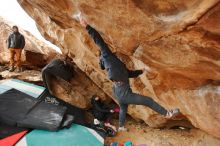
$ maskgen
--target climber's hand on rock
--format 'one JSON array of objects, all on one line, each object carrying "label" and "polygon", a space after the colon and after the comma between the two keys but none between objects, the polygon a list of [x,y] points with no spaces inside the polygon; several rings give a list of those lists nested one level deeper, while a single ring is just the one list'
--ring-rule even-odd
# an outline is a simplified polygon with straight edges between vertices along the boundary
[{"label": "climber's hand on rock", "polygon": [[87,25],[87,23],[85,19],[81,16],[80,15],[79,21],[80,19],[80,24],[84,27],[88,26]]},{"label": "climber's hand on rock", "polygon": [[146,72],[148,71],[146,70],[148,69],[144,68],[142,69],[141,69],[143,73]]},{"label": "climber's hand on rock", "polygon": [[156,78],[158,74],[157,72],[151,69],[143,68],[141,69],[143,73],[146,73],[148,79],[151,80]]},{"label": "climber's hand on rock", "polygon": [[149,72],[148,70],[146,74],[148,79],[151,80],[155,79],[158,75],[158,72],[151,70]]}]

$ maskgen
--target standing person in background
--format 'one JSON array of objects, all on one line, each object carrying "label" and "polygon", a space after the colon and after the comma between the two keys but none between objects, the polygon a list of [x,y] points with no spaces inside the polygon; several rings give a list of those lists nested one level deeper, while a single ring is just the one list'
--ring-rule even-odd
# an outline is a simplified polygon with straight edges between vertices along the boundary
[{"label": "standing person in background", "polygon": [[[20,33],[18,27],[16,26],[14,26],[12,27],[13,33],[9,35],[7,42],[8,48],[10,52],[10,64],[9,71],[12,72],[16,69],[19,73],[20,72],[22,71],[21,64],[21,54],[23,49],[25,45],[25,41],[24,36]],[[16,55],[16,59],[15,61],[15,57]]]},{"label": "standing person in background", "polygon": [[111,51],[101,36],[94,28],[87,24],[87,23],[81,16],[80,18],[80,22],[83,27],[85,27],[88,32],[90,36],[99,47],[101,52],[100,59],[100,63],[102,70],[106,69],[108,73],[108,77],[112,82],[113,80],[113,91],[115,96],[118,101],[120,106],[119,119],[119,127],[118,131],[127,131],[127,129],[123,126],[125,125],[126,115],[128,107],[128,105],[132,104],[137,105],[143,105],[147,106],[153,110],[167,118],[171,118],[174,117],[180,113],[179,109],[177,108],[169,110],[166,109],[162,106],[156,102],[150,97],[141,95],[133,92],[131,88],[130,87],[129,78],[135,78],[142,74],[145,70],[131,70],[127,69],[126,65],[114,54]]}]

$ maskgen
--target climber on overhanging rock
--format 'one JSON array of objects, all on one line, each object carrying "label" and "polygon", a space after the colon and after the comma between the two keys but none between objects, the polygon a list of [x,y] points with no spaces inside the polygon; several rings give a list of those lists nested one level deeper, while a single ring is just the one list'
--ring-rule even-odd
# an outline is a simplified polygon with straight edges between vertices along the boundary
[{"label": "climber on overhanging rock", "polygon": [[166,110],[166,109],[157,103],[151,98],[147,96],[143,96],[132,92],[129,82],[129,78],[133,78],[137,77],[141,74],[142,74],[144,70],[139,70],[131,71],[133,70],[128,70],[123,62],[119,59],[118,59],[116,55],[112,53],[108,46],[104,41],[100,34],[93,28],[89,25],[87,23],[81,16],[80,18],[80,24],[84,27],[85,27],[89,34],[93,39],[95,43],[99,46],[101,54],[100,57],[100,63],[102,70],[106,69],[107,70],[109,79],[114,82],[113,89],[114,95],[115,95],[119,103],[120,108],[119,119],[119,127],[118,131],[126,131],[128,130],[124,127],[125,123],[126,116],[127,110],[129,104],[141,105],[145,105],[149,107],[153,110],[159,113],[167,118],[171,118],[179,114],[179,109]]}]

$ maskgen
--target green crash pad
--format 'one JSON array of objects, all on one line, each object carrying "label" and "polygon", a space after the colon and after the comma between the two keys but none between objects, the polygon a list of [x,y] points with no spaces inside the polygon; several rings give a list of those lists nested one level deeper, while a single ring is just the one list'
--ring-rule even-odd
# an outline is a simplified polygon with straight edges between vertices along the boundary
[{"label": "green crash pad", "polygon": [[41,130],[33,130],[33,131],[29,133],[16,144],[16,146],[103,146],[104,144],[104,139],[93,130],[76,124],[74,124],[68,129],[64,129],[57,132],[52,132]]}]

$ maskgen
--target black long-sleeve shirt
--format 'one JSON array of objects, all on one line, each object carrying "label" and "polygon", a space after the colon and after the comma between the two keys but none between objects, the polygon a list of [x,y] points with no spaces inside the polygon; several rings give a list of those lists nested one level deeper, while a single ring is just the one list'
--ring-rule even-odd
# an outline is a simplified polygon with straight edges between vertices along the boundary
[{"label": "black long-sleeve shirt", "polygon": [[103,103],[100,101],[99,100],[97,101],[94,99],[93,98],[91,102],[93,111],[98,112],[106,113],[110,113],[110,110],[108,109],[104,108],[104,103]]},{"label": "black long-sleeve shirt", "polygon": [[92,97],[91,101],[92,107],[91,111],[94,117],[98,119],[99,120],[103,121],[107,119],[105,118],[108,118],[108,116],[111,112],[110,113],[110,109],[107,108],[106,105],[99,100],[95,100],[95,97]]},{"label": "black long-sleeve shirt", "polygon": [[104,41],[100,34],[93,28],[89,25],[87,25],[86,28],[89,34],[93,39],[95,43],[99,46],[101,53],[100,59],[100,63],[101,69],[105,69],[107,70],[109,79],[113,81],[120,81],[128,83],[130,78],[136,77],[142,73],[143,72],[139,70],[135,71],[131,71],[127,69],[125,65],[121,60],[117,58],[117,56],[112,53],[108,46]]}]

